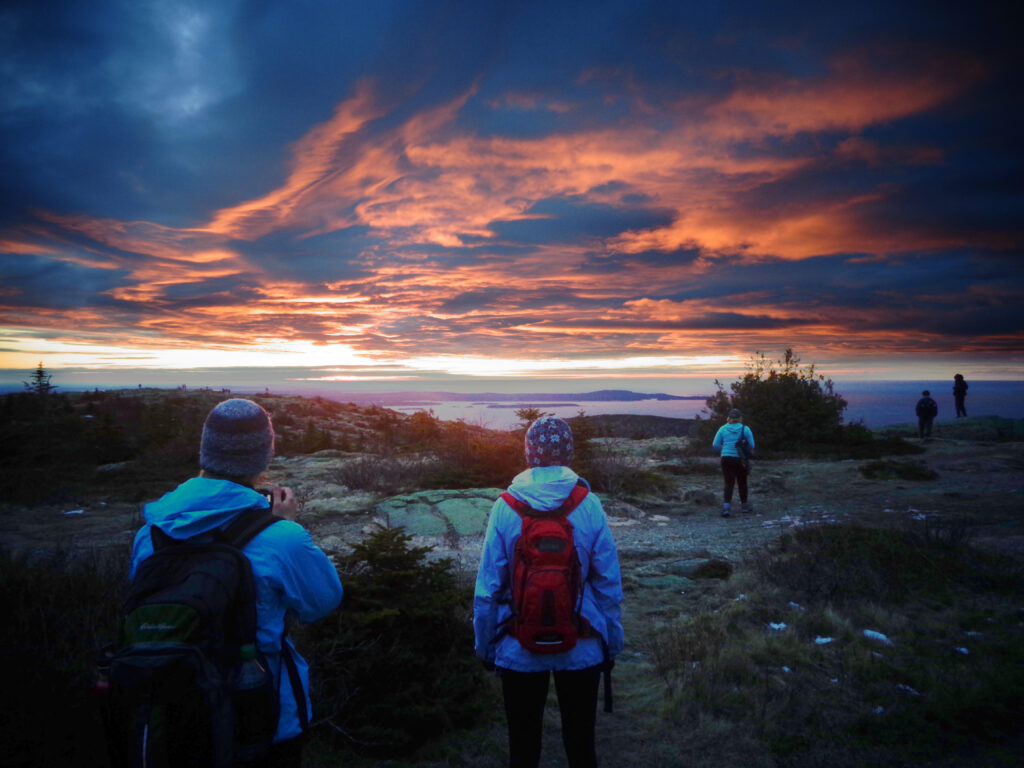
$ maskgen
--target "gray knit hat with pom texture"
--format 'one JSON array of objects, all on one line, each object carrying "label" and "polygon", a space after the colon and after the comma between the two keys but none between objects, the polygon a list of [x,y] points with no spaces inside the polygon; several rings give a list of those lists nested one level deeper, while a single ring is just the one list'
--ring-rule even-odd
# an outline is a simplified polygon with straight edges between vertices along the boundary
[{"label": "gray knit hat with pom texture", "polygon": [[222,476],[242,478],[260,474],[266,470],[273,455],[274,435],[269,414],[258,404],[249,400],[236,398],[223,401],[212,409],[204,424],[200,449],[200,467],[210,473]]},{"label": "gray knit hat with pom texture", "polygon": [[528,465],[532,467],[555,466],[568,466],[572,460],[574,452],[572,430],[565,421],[557,417],[545,416],[533,422],[526,433],[525,440],[525,452]]}]

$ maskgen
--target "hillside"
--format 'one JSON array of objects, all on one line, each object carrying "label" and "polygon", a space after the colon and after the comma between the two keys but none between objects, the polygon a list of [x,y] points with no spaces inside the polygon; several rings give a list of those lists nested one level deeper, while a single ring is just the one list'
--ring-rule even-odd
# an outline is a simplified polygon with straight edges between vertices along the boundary
[{"label": "hillside", "polygon": [[[616,714],[598,716],[599,747],[606,765],[809,766],[1010,766],[1000,755],[1018,754],[1005,743],[1024,715],[1024,637],[1019,618],[1024,610],[1024,467],[1020,443],[944,437],[922,444],[920,454],[857,460],[786,458],[756,462],[750,483],[754,514],[721,518],[718,462],[685,434],[632,438],[631,431],[672,426],[625,416],[599,421],[586,475],[608,489],[599,491],[616,540],[626,589],[626,649],[616,662]],[[491,503],[521,464],[519,437],[374,408],[278,396],[257,398],[273,411],[285,445],[301,447],[307,434],[327,434],[336,447],[280,454],[271,465],[267,481],[293,486],[303,505],[300,520],[339,563],[376,526],[403,526],[434,560],[450,558],[467,588],[473,577]],[[186,462],[144,486],[147,458],[101,466],[81,492],[43,503],[0,507],[0,543],[6,552],[115,550],[123,555],[139,523],[140,502],[195,472]],[[468,733],[453,733],[433,751],[388,765],[493,768],[504,765],[504,726],[497,706],[492,720]],[[141,397],[143,415],[171,403],[204,407],[228,393],[144,392],[120,395],[122,406]],[[310,765],[366,767],[380,762],[353,754],[338,755],[314,741]],[[562,767],[555,712],[546,719],[545,764]],[[474,461],[497,466],[492,483],[465,485]],[[90,413],[87,399],[71,405],[79,420]],[[889,646],[866,638],[864,629],[883,635]],[[113,490],[124,483],[132,488],[133,499]],[[92,419],[101,418],[103,402],[93,402]],[[949,429],[989,429],[963,423]]]}]

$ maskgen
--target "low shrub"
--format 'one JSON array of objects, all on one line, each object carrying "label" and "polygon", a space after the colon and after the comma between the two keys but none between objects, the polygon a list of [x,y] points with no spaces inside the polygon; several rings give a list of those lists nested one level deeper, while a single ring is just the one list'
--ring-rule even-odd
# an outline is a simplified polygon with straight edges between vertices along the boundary
[{"label": "low shrub", "polygon": [[451,560],[429,561],[429,548],[409,546],[412,537],[400,529],[379,528],[338,564],[347,593],[343,611],[303,630],[302,637],[318,681],[315,696],[321,722],[327,725],[339,745],[359,751],[392,755],[407,754],[448,731],[477,723],[482,712],[481,699],[488,691],[482,667],[474,657],[472,629],[468,617],[471,611],[472,589],[460,585]]},{"label": "low shrub", "polygon": [[419,477],[420,487],[431,488],[505,487],[525,466],[521,436],[513,432],[495,432],[471,426],[461,421],[451,422],[438,422],[438,431],[429,449],[430,453],[437,460]]},{"label": "low shrub", "polygon": [[948,599],[952,590],[963,586],[998,591],[1010,589],[1021,580],[1022,568],[1016,560],[976,550],[966,545],[966,536],[956,533],[956,526],[948,527],[946,536],[936,526],[904,529],[876,528],[842,525],[821,525],[801,528],[753,554],[751,561],[760,577],[797,595],[804,601],[824,600],[840,603],[856,600],[875,599],[897,604],[920,598]]},{"label": "low shrub", "polygon": [[910,461],[899,461],[888,459],[880,459],[860,466],[859,471],[862,476],[869,479],[877,479],[919,481],[925,481],[937,479],[939,475],[922,462]]},{"label": "low shrub", "polygon": [[347,460],[338,467],[333,476],[334,482],[353,490],[360,490],[389,495],[413,491],[421,488],[422,479],[435,469],[436,462],[410,457],[363,455],[356,458]]},{"label": "low shrub", "polygon": [[719,462],[692,457],[688,457],[676,463],[671,463],[661,464],[656,467],[657,471],[668,474],[681,476],[690,475],[717,475],[721,473],[721,468]]},{"label": "low shrub", "polygon": [[0,743],[4,743],[2,764],[9,766],[106,765],[106,756],[98,702],[92,689],[94,662],[102,646],[114,639],[128,567],[127,553],[121,549],[82,553],[63,549],[52,552],[17,555],[0,551],[0,611],[5,619],[0,625],[0,658],[4,658],[5,694],[0,702]]},{"label": "low shrub", "polygon": [[647,467],[646,462],[643,458],[629,453],[612,445],[591,445],[591,454],[585,464],[578,463],[574,465],[578,472],[589,481],[594,490],[616,496],[641,496],[665,493],[672,489],[672,482],[659,472]]}]

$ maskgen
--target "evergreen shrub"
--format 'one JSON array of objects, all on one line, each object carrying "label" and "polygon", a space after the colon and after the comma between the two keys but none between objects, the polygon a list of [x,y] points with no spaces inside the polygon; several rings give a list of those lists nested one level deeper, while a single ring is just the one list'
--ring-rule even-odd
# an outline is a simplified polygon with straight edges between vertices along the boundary
[{"label": "evergreen shrub", "polygon": [[303,630],[304,645],[316,678],[313,700],[321,718],[343,746],[377,754],[403,755],[451,730],[474,725],[486,708],[480,704],[490,686],[485,685],[483,668],[474,656],[472,627],[470,623],[472,590],[460,584],[451,559],[428,560],[429,547],[410,547],[412,537],[401,528],[380,528],[338,563],[346,593],[342,611]]},{"label": "evergreen shrub", "polygon": [[[701,423],[699,430],[702,439],[710,443],[717,429],[726,422],[728,411],[737,407],[743,414],[743,422],[753,430],[758,453],[795,448],[807,444],[841,441],[843,413],[847,404],[844,398],[835,392],[832,380],[816,372],[814,364],[804,366],[791,348],[787,349],[782,360],[771,361],[762,352],[750,362],[746,373],[730,385],[731,395],[717,379],[717,392],[706,401],[709,418]],[[849,435],[855,441],[863,436],[858,429]]]}]

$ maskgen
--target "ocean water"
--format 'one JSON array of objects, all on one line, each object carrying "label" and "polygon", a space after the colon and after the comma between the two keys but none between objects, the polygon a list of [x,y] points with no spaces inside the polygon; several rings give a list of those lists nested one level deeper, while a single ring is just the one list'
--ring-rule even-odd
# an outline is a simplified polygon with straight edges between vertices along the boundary
[{"label": "ocean water", "polygon": [[[923,390],[928,390],[939,407],[937,422],[954,419],[956,414],[952,388],[952,378],[943,381],[879,382],[849,382],[836,385],[836,389],[849,403],[844,417],[846,422],[862,420],[868,428],[916,422],[914,408]],[[1018,419],[1024,418],[1024,381],[968,381],[969,389],[964,403],[968,416],[995,416]]]},{"label": "ocean water", "polygon": [[[638,414],[680,418],[693,418],[703,414],[704,400],[581,401],[573,403],[529,402],[469,402],[447,401],[432,402],[414,401],[415,394],[410,393],[410,404],[390,403],[386,406],[407,413],[430,408],[438,418],[445,420],[464,420],[468,423],[495,429],[507,429],[517,425],[516,408],[535,407],[562,418],[578,415],[581,410],[590,415],[617,414]],[[834,389],[847,400],[848,405],[844,415],[844,422],[862,421],[869,429],[916,422],[914,408],[923,390],[928,389],[939,406],[938,422],[956,417],[951,381],[927,381],[837,382]],[[999,416],[1007,418],[1024,418],[1024,381],[969,381],[966,409],[969,416]]]}]

